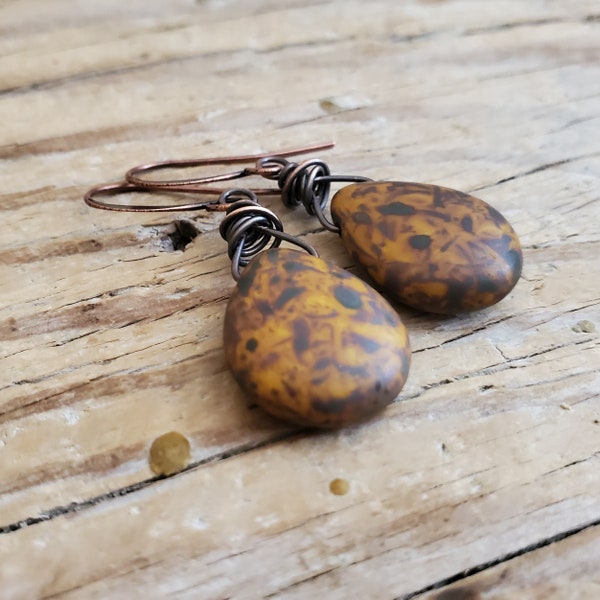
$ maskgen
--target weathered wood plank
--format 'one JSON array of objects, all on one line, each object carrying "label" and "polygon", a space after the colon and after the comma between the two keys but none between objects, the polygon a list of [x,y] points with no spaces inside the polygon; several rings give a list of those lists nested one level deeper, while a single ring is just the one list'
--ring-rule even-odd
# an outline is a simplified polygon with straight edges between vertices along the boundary
[{"label": "weathered wood plank", "polygon": [[[527,3],[505,0],[476,7],[468,0],[357,3],[327,2],[108,2],[98,5],[29,0],[0,3],[0,206],[4,225],[0,247],[0,593],[7,597],[163,597],[169,594],[208,598],[401,597],[457,580],[458,590],[505,598],[519,588],[534,597],[570,590],[584,598],[596,589],[597,527],[570,534],[600,519],[598,464],[600,448],[600,269],[598,265],[598,182],[600,175],[600,74],[596,1]],[[251,408],[225,368],[221,338],[223,311],[232,286],[225,246],[217,232],[220,215],[148,215],[100,213],[84,206],[80,198],[92,184],[116,179],[134,163],[172,157],[258,152],[331,139],[338,145],[326,158],[336,172],[438,183],[475,193],[502,210],[521,235],[525,253],[524,277],[508,298],[488,311],[449,320],[397,307],[409,328],[415,356],[409,382],[398,401],[370,424],[340,432],[314,435],[284,425]],[[153,439],[170,429],[184,432],[192,442],[191,470],[159,481],[149,469],[147,451]],[[270,198],[264,202],[282,215],[287,230],[314,243],[324,257],[355,271],[336,236],[320,230],[315,220]],[[201,233],[184,251],[173,251],[169,235],[177,218],[193,218]],[[349,494],[334,496],[327,486],[336,476],[349,480]],[[461,572],[479,572],[462,583]]]},{"label": "weathered wood plank", "polygon": [[[456,397],[472,397],[477,387],[475,381],[463,381],[429,390],[420,399],[395,406],[386,420],[339,434],[304,437],[261,449],[168,479],[136,493],[12,533],[4,543],[3,572],[7,578],[26,559],[30,569],[41,574],[37,579],[8,578],[14,589],[32,595],[45,595],[84,586],[78,593],[98,597],[121,590],[150,593],[158,580],[168,589],[190,588],[190,595],[209,597],[255,597],[279,592],[302,598],[318,591],[334,595],[338,586],[391,597],[419,588],[462,570],[597,518],[597,499],[600,491],[594,403],[572,397],[573,411],[515,402],[513,391],[492,392],[495,398],[461,411],[447,405],[448,386]],[[349,480],[351,492],[344,497],[330,495],[327,484],[337,476]]]},{"label": "weathered wood plank", "polygon": [[600,593],[600,582],[597,571],[597,561],[600,554],[600,530],[597,526],[586,529],[582,532],[510,560],[504,561],[499,565],[485,570],[456,584],[447,586],[438,591],[412,597],[433,600],[450,600],[454,598],[476,599],[483,598],[489,599],[517,597],[556,599],[568,598],[589,599],[596,598]]}]

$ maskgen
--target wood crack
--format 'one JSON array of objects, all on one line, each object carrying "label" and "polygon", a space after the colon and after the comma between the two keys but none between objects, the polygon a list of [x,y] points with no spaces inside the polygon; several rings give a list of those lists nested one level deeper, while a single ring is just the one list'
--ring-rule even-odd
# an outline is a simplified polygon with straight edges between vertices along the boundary
[{"label": "wood crack", "polygon": [[241,52],[250,52],[256,55],[266,55],[290,49],[329,46],[346,41],[344,38],[335,40],[315,40],[286,44],[260,49],[249,49],[243,46],[212,52],[204,52],[190,55],[184,54],[119,68],[95,71],[90,71],[34,83],[29,85],[0,89],[0,97],[14,95],[21,95],[33,92],[55,89],[67,85],[119,75],[129,75],[157,67],[201,59],[213,60],[226,56],[231,56]]},{"label": "wood crack", "polygon": [[[41,405],[40,411],[46,411],[61,406],[69,406],[71,402],[61,402],[61,398],[66,394],[74,391],[83,389],[89,386],[118,377],[147,374],[151,374],[158,370],[211,356],[216,352],[213,348],[203,352],[197,353],[175,361],[145,365],[141,367],[130,369],[122,369],[98,376],[71,387],[57,391],[45,396],[23,403],[20,397],[7,409],[0,412],[0,424],[10,419],[19,419],[36,412],[36,407]],[[128,354],[122,354],[96,362],[99,364],[106,365]],[[92,361],[72,368],[68,372],[96,364]],[[5,389],[15,384],[13,383],[0,389]],[[19,383],[31,383],[31,381],[23,381]],[[44,377],[52,377],[52,374]]]},{"label": "wood crack", "polygon": [[[587,530],[600,525],[600,518],[541,540],[491,560],[468,568],[458,573],[437,581],[424,587],[404,595],[396,597],[395,600],[410,600],[428,592],[439,589],[518,557],[540,549]],[[276,597],[280,594],[309,581],[314,581],[323,576],[343,568],[345,569],[372,559],[372,555],[347,563],[343,567],[335,566],[314,575],[309,576],[267,595],[268,598]],[[385,552],[386,553],[396,549],[396,547]]]},{"label": "wood crack", "polygon": [[519,557],[538,550],[558,542],[592,528],[600,526],[600,517],[592,521],[568,530],[559,533],[523,547],[517,550],[510,552],[491,560],[468,568],[460,572],[439,580],[422,588],[396,598],[395,600],[411,600],[431,591],[438,590],[491,568]]},{"label": "wood crack", "polygon": [[468,337],[474,334],[487,329],[490,327],[506,321],[512,318],[515,315],[507,315],[489,322],[453,337],[443,341],[439,344],[417,349],[412,351],[412,354],[417,354],[426,351],[439,348],[445,345]]},{"label": "wood crack", "polygon": [[587,457],[577,460],[571,462],[555,469],[542,473],[542,476],[547,476],[579,464],[584,463],[590,460],[600,457],[600,451],[598,451]]},{"label": "wood crack", "polygon": [[469,193],[476,192],[487,189],[512,181],[545,171],[567,164],[583,160],[600,156],[600,152],[592,152],[573,157],[547,163],[538,166],[528,170],[499,180],[494,183],[488,184],[471,189]]},{"label": "wood crack", "polygon": [[580,19],[545,18],[510,22],[491,25],[482,27],[472,28],[464,32],[462,36],[478,35],[484,33],[488,33],[509,31],[525,27],[537,27],[549,25],[580,24],[586,23],[590,21],[590,17],[586,16]]},{"label": "wood crack", "polygon": [[241,445],[191,463],[184,469],[173,475],[167,476],[155,476],[82,501],[72,502],[66,505],[57,506],[47,510],[34,517],[29,517],[0,527],[0,535],[8,534],[21,529],[57,518],[64,515],[81,512],[107,501],[134,493],[166,479],[172,478],[205,465],[236,457],[250,451],[257,450],[282,441],[290,440],[303,434],[305,429],[296,429],[282,432],[260,441]]},{"label": "wood crack", "polygon": [[[522,355],[512,358],[508,358],[497,348],[498,352],[505,357],[505,362],[495,363],[486,367],[472,371],[467,372],[452,378],[447,378],[422,386],[421,389],[409,395],[401,395],[395,402],[410,400],[420,397],[423,392],[456,382],[474,378],[494,372],[500,372],[509,369],[521,368],[523,366],[515,363],[546,354],[571,346],[578,346],[584,344],[589,343],[589,339],[582,340],[553,346],[526,355]],[[571,373],[552,380],[533,382],[521,387],[527,387],[539,385],[546,383],[553,383],[588,373],[592,373],[595,371],[587,371],[583,372]]]}]

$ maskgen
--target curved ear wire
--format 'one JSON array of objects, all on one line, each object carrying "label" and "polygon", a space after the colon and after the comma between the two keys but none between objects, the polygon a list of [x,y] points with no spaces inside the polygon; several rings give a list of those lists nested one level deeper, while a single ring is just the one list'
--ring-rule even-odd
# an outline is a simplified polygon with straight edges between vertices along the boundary
[{"label": "curved ear wire", "polygon": [[[139,165],[127,171],[125,178],[128,183],[141,187],[156,189],[176,189],[180,191],[195,191],[219,195],[225,191],[224,189],[198,187],[210,183],[233,180],[253,175],[259,175],[269,179],[276,177],[281,169],[273,165],[263,166],[258,162],[265,158],[274,156],[281,157],[299,155],[327,149],[334,147],[334,142],[325,142],[320,144],[274,152],[251,155],[241,155],[226,157],[217,157],[197,159],[168,160]],[[156,171],[184,169],[218,165],[242,164],[243,163],[254,163],[254,166],[248,167],[227,173],[190,178],[159,180],[147,179],[141,175],[147,175]],[[279,194],[279,190],[270,188],[262,190],[253,190],[258,194]]]},{"label": "curved ear wire", "polygon": [[[124,183],[108,184],[97,186],[89,190],[84,196],[84,200],[87,205],[93,208],[113,211],[130,212],[164,212],[205,210],[210,211],[222,211],[226,210],[227,206],[220,198],[207,201],[196,202],[180,204],[158,205],[142,204],[126,204],[106,202],[97,198],[100,196],[116,196],[125,194],[142,192],[148,194],[155,194],[159,191],[164,191],[136,185],[125,182]],[[196,192],[199,190],[186,188],[182,189],[178,189],[171,187],[168,191],[182,191],[188,193]]]},{"label": "curved ear wire", "polygon": [[[224,211],[231,202],[227,201],[229,190],[204,185],[209,183],[229,181],[254,175],[278,182],[278,188],[252,189],[253,195],[281,195],[284,206],[291,207],[302,204],[309,215],[315,215],[323,226],[330,231],[340,233],[340,228],[323,213],[328,200],[331,183],[357,183],[371,180],[363,176],[332,175],[328,165],[320,159],[309,159],[299,164],[288,160],[284,157],[333,147],[333,141],[311,146],[282,151],[276,154],[245,155],[197,159],[169,160],[139,165],[126,172],[126,182],[101,185],[90,189],[84,196],[85,203],[94,208],[114,211],[147,212],[192,211],[202,210],[213,211]],[[112,203],[98,200],[98,196],[113,196],[134,192],[156,193],[178,192],[220,196],[216,200],[164,205]],[[154,180],[141,178],[140,174],[169,169],[180,169],[216,165],[236,164],[255,160],[255,165],[231,172],[188,179]]]}]

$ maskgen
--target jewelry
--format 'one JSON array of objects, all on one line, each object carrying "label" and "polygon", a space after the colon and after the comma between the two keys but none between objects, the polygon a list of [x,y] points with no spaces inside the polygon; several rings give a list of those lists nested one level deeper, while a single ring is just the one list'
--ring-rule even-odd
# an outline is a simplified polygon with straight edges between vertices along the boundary
[{"label": "jewelry", "polygon": [[[488,307],[503,299],[516,285],[522,270],[522,252],[517,234],[503,215],[484,201],[463,192],[430,184],[403,182],[375,182],[363,176],[332,176],[328,164],[318,159],[311,159],[299,164],[288,161],[281,152],[278,156],[238,157],[184,161],[168,161],[140,166],[130,170],[126,178],[133,184],[147,188],[218,192],[214,188],[198,187],[207,183],[254,175],[277,180],[283,202],[288,207],[302,204],[309,214],[315,215],[326,229],[338,233],[352,258],[364,268],[376,284],[396,300],[420,310],[445,314],[458,314]],[[236,172],[184,180],[150,181],[141,176],[157,169],[191,167],[200,165],[245,162],[256,158],[256,165]],[[323,214],[333,182],[352,183],[336,192],[331,203],[331,221]],[[284,153],[291,154],[325,148],[333,144],[322,145]],[[271,188],[256,193],[274,193]]]},{"label": "jewelry", "polygon": [[[232,274],[237,283],[227,304],[224,323],[224,343],[225,357],[234,377],[245,392],[270,414],[297,424],[318,427],[337,427],[363,421],[393,401],[400,392],[407,378],[410,364],[410,348],[406,329],[397,314],[384,298],[359,278],[340,268],[321,259],[309,244],[284,232],[281,222],[275,213],[260,205],[255,194],[249,190],[233,189],[222,193],[216,201],[185,204],[186,210],[225,210],[226,214],[218,230],[227,242]],[[147,205],[111,204],[98,199],[100,195],[109,196],[130,192],[148,191],[147,187],[126,183],[100,186],[89,191],[84,199],[92,207],[112,210],[147,211],[166,208]],[[283,240],[303,248],[307,253],[279,247]]]}]

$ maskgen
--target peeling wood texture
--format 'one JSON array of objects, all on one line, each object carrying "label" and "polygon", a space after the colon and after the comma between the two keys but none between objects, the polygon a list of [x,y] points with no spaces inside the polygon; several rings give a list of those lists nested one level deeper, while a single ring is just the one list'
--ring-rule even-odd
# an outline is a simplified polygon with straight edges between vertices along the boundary
[{"label": "peeling wood texture", "polygon": [[[596,0],[343,2],[314,0],[65,2],[57,0],[0,1],[0,353],[0,598],[46,598],[428,598],[600,598],[600,269],[599,265],[600,113],[600,16]],[[398,400],[370,423],[336,432],[317,434],[280,424],[249,403],[225,367],[221,336],[224,308],[233,287],[225,245],[217,233],[221,214],[116,214],[88,209],[81,198],[90,186],[117,179],[134,164],[171,157],[214,156],[275,150],[332,139],[338,144],[323,156],[335,172],[440,184],[475,194],[502,211],[522,238],[525,262],[522,280],[507,298],[488,310],[455,318],[436,317],[396,306],[410,332],[414,356],[409,381]],[[287,230],[315,244],[324,258],[357,272],[338,239],[300,209],[285,209],[273,198],[264,201],[281,215]],[[190,463],[184,471],[162,479],[150,470],[149,450],[153,440],[173,430],[191,441]],[[192,220],[201,234],[188,243],[175,233],[177,220]]]}]

